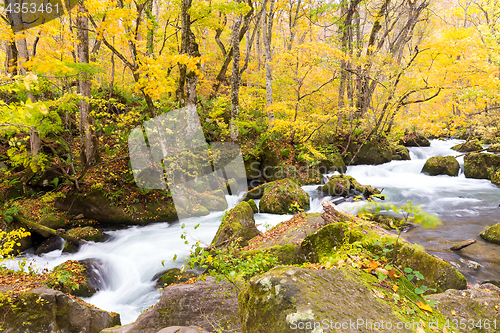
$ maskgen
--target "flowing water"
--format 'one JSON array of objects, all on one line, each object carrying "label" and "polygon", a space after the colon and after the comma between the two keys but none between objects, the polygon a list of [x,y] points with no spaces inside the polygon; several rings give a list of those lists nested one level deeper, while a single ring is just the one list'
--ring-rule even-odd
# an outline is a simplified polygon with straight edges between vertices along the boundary
[{"label": "flowing water", "polygon": [[[422,175],[420,171],[428,157],[440,155],[458,155],[449,148],[462,141],[433,141],[431,147],[421,148],[410,148],[412,161],[393,161],[379,166],[349,166],[347,173],[353,176],[361,183],[383,188],[390,201],[399,204],[404,204],[409,200],[416,204],[422,204],[425,210],[439,215],[444,224],[432,230],[415,228],[403,235],[407,240],[421,244],[430,252],[457,265],[471,283],[491,279],[500,279],[500,246],[484,242],[478,235],[485,226],[500,222],[500,189],[486,180],[466,179],[462,172],[458,177]],[[105,243],[89,244],[82,247],[78,253],[66,254],[56,251],[40,256],[29,255],[30,259],[36,260],[37,267],[50,269],[68,260],[94,258],[102,260],[107,268],[103,278],[105,284],[97,294],[84,300],[105,310],[120,313],[123,325],[135,320],[142,310],[157,302],[162,292],[156,290],[152,279],[155,274],[168,268],[179,267],[181,263],[171,261],[175,254],[181,259],[189,253],[190,245],[185,245],[180,236],[184,231],[188,231],[191,243],[199,239],[208,244],[214,236],[221,220],[222,211],[207,216],[183,220],[186,226],[183,230],[178,223],[161,223],[106,232],[113,237]],[[262,231],[290,218],[290,215],[256,214],[255,218],[258,228]],[[321,200],[325,199],[313,185],[302,187],[311,195],[311,212],[322,212]],[[450,251],[449,247],[453,244],[472,237],[478,239],[477,243],[458,252]],[[468,269],[459,259],[476,261],[483,266],[478,270]],[[241,198],[234,196],[227,196],[229,206],[233,207]],[[360,203],[339,205],[345,209],[354,209]],[[463,158],[458,159],[463,166]],[[193,229],[199,223],[200,228]]]}]

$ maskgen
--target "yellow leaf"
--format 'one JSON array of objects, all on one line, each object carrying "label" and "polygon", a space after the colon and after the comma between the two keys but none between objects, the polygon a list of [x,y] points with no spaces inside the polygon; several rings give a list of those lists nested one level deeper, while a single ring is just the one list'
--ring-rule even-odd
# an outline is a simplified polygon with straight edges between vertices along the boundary
[{"label": "yellow leaf", "polygon": [[422,327],[418,327],[416,331],[416,333],[425,333],[425,331]]},{"label": "yellow leaf", "polygon": [[443,327],[443,333],[448,333],[448,331],[446,327]]},{"label": "yellow leaf", "polygon": [[452,315],[456,315],[456,312],[453,310],[451,311]]},{"label": "yellow leaf", "polygon": [[398,290],[398,286],[397,285],[393,285],[392,287],[393,291],[397,291]]},{"label": "yellow leaf", "polygon": [[425,304],[421,302],[418,302],[416,303],[419,308],[426,311],[431,312],[432,312],[432,308],[427,304]]}]

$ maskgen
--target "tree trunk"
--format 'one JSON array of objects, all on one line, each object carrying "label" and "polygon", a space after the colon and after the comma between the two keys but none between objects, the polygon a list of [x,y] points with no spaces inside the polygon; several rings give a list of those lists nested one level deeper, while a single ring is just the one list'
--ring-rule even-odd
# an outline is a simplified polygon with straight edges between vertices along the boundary
[{"label": "tree trunk", "polygon": [[[97,146],[97,140],[94,132],[91,126],[93,125],[93,120],[90,114],[90,106],[88,100],[91,96],[91,81],[88,73],[81,73],[78,83],[78,89],[83,98],[79,101],[80,121],[80,149],[81,151],[80,156],[83,166],[89,166],[96,162],[98,153]],[[78,9],[77,23],[78,31],[78,45],[77,50],[79,63],[84,64],[89,64],[89,44],[87,11],[83,4],[83,0],[79,0]]]},{"label": "tree trunk", "polygon": [[233,142],[237,141],[238,135],[238,130],[235,122],[238,116],[239,112],[239,89],[241,77],[240,74],[240,47],[239,32],[242,18],[241,15],[237,15],[234,22],[232,36],[233,60],[233,65],[231,83],[231,112],[230,131],[230,135]]},{"label": "tree trunk", "polygon": [[274,120],[274,113],[272,109],[273,100],[272,89],[272,65],[271,67],[272,57],[271,45],[272,37],[272,31],[274,15],[274,0],[270,0],[269,11],[263,12],[263,38],[265,58],[266,84],[266,102],[269,126],[273,128]]}]

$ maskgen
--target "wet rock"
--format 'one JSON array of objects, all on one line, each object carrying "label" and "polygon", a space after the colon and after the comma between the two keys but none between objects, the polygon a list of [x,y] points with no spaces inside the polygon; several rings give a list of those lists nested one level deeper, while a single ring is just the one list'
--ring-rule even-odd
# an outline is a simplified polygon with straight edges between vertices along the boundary
[{"label": "wet rock", "polygon": [[75,296],[82,297],[89,297],[98,291],[106,283],[104,279],[106,274],[107,269],[102,261],[97,259],[91,258],[79,261],[69,260],[54,268],[51,274],[55,277],[54,281],[48,283],[50,287]]},{"label": "wet rock", "polygon": [[15,300],[18,311],[11,311],[11,305],[6,302],[0,307],[0,311],[4,314],[3,319],[3,332],[8,333],[16,333],[65,332],[98,333],[106,328],[115,326],[120,324],[120,316],[115,313],[109,313],[91,306],[84,304],[73,299],[59,291],[53,290],[44,286],[23,293],[21,298]]},{"label": "wet rock", "polygon": [[[497,332],[499,327],[500,315],[498,308],[500,308],[500,289],[492,284],[474,285],[471,289],[465,290],[454,290],[450,289],[443,293],[431,295],[428,297],[438,302],[436,308],[452,322],[463,323],[468,323],[460,329],[460,332]],[[474,320],[474,325],[470,325],[470,320]],[[485,326],[488,321],[488,327]]]},{"label": "wet rock", "polygon": [[356,181],[356,179],[351,176],[343,175],[334,175],[336,176],[331,176],[329,182],[323,186],[319,186],[317,189],[324,192],[329,195],[334,196],[343,196],[345,197],[351,195],[362,195],[366,198],[373,195],[382,193],[376,188],[374,188],[369,185],[362,185]]},{"label": "wet rock", "polygon": [[472,153],[464,156],[464,173],[467,178],[486,179],[492,179],[498,170],[500,170],[500,156],[491,154],[483,153]]},{"label": "wet rock", "polygon": [[[105,233],[99,230],[92,227],[79,227],[71,229],[67,233],[68,235],[78,239],[89,241],[98,242],[102,242],[106,240],[107,236]],[[73,242],[66,242],[64,245],[63,252],[73,253],[78,251],[79,247],[77,244],[73,244]]]},{"label": "wet rock", "polygon": [[500,244],[500,223],[499,223],[490,227],[484,228],[486,229],[482,232],[480,234],[481,237],[486,240],[493,243]]},{"label": "wet rock", "polygon": [[260,233],[255,224],[253,208],[246,202],[241,202],[232,209],[225,213],[217,232],[211,244],[212,247],[220,247],[229,245],[232,242],[241,237],[239,241],[239,245],[246,246],[249,240]]},{"label": "wet rock", "polygon": [[458,162],[454,156],[435,156],[426,160],[426,161],[421,172],[432,176],[441,175],[457,176],[460,170],[460,166]]},{"label": "wet rock", "polygon": [[382,164],[388,162],[392,160],[392,150],[387,143],[381,143],[373,141],[362,144],[361,146],[357,145],[351,145],[348,150],[348,153],[345,155],[344,160],[347,165],[362,165],[360,164],[375,165]]},{"label": "wet rock", "polygon": [[[335,268],[327,270],[314,270],[292,267],[277,267],[262,275],[252,279],[242,291],[239,296],[239,307],[243,333],[259,333],[326,332],[334,331],[349,332],[360,332],[359,327],[349,325],[349,321],[361,320],[375,322],[391,322],[394,326],[398,322],[405,322],[404,318],[399,314],[397,306],[376,297],[373,290],[370,286],[370,281],[376,283],[376,278],[367,273],[363,273],[348,267],[340,269]],[[323,331],[322,323],[335,322],[346,322],[347,325]]]},{"label": "wet rock", "polygon": [[35,253],[36,255],[40,255],[46,253],[56,250],[61,250],[63,247],[64,243],[63,239],[57,236],[53,236],[42,242],[42,244],[36,249]]},{"label": "wet rock", "polygon": [[482,150],[483,148],[479,141],[477,140],[470,140],[452,147],[450,148],[459,152],[472,152]]},{"label": "wet rock", "polygon": [[107,225],[111,226],[124,225],[142,225],[154,222],[167,222],[177,219],[177,214],[173,202],[152,202],[145,208],[138,206],[135,215],[126,213],[125,207],[119,207],[114,205],[108,198],[108,194],[101,190],[95,190],[86,194],[74,193],[70,193],[63,199],[55,202],[55,207],[68,213],[75,216],[82,214],[86,219],[97,220],[100,225]]},{"label": "wet rock", "polygon": [[399,141],[399,144],[404,146],[407,147],[426,147],[430,146],[430,142],[424,135],[417,133],[412,133],[405,135],[405,137]]},{"label": "wet rock", "polygon": [[309,210],[309,195],[298,185],[289,178],[277,181],[271,183],[265,188],[264,193],[259,203],[259,211],[263,213],[280,214],[286,214],[295,213],[301,210]]},{"label": "wet rock", "polygon": [[185,282],[199,275],[194,272],[190,271],[181,272],[180,268],[173,268],[161,272],[156,274],[153,278],[153,280],[157,280],[156,287],[157,289],[166,287],[175,283]]},{"label": "wet rock", "polygon": [[241,332],[240,323],[238,312],[237,289],[229,283],[224,281],[217,283],[214,278],[209,276],[204,280],[200,279],[192,284],[182,284],[172,285],[164,289],[160,301],[151,308],[141,314],[128,330],[127,333],[156,333],[161,329],[173,326],[196,326],[208,331],[213,331],[213,327],[224,327],[227,332]]},{"label": "wet rock", "polygon": [[409,149],[402,145],[397,145],[393,150],[393,155],[395,155],[399,157],[399,160],[411,160]]}]

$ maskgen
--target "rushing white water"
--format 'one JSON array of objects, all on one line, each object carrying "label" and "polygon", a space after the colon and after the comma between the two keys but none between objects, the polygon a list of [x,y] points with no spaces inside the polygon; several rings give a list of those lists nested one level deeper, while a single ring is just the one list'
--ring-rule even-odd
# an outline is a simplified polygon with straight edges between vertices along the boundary
[{"label": "rushing white water", "polygon": [[[348,167],[348,174],[355,177],[361,183],[383,188],[390,201],[399,204],[404,204],[409,200],[416,204],[422,204],[425,210],[439,215],[443,222],[441,226],[431,230],[415,228],[403,236],[409,240],[423,245],[429,251],[449,261],[460,263],[460,259],[474,260],[484,266],[478,271],[472,271],[463,267],[458,268],[472,281],[500,278],[500,260],[498,254],[499,246],[482,241],[478,236],[485,226],[500,222],[499,211],[500,189],[486,180],[466,179],[462,173],[458,177],[440,176],[429,176],[419,173],[428,157],[439,155],[459,155],[449,147],[463,141],[451,140],[446,142],[434,140],[431,147],[410,148],[412,161],[394,161],[378,166],[361,165]],[[102,260],[107,268],[105,275],[105,284],[97,294],[84,300],[105,310],[120,313],[123,325],[135,320],[142,310],[154,304],[160,298],[160,292],[155,289],[152,279],[155,274],[165,269],[181,266],[182,262],[172,262],[174,255],[183,258],[189,254],[190,245],[186,245],[180,236],[186,230],[189,234],[188,239],[192,245],[197,239],[209,244],[217,231],[223,212],[217,212],[204,217],[182,220],[186,227],[182,230],[179,223],[161,223],[106,232],[113,237],[105,243],[91,243],[82,247],[77,254],[62,254],[59,250],[39,256],[30,255],[36,262],[37,268],[52,268],[68,260],[80,260],[88,258],[94,258]],[[263,231],[291,217],[290,215],[255,214],[255,219],[259,229]],[[316,189],[316,185],[302,187],[310,194],[310,212],[322,212],[321,202],[326,198]],[[478,243],[464,249],[458,253],[450,252],[449,247],[453,244],[472,237],[478,238]],[[229,207],[234,207],[242,197],[227,196]],[[362,203],[345,203],[340,207],[353,210]],[[194,229],[196,224],[200,224],[200,228]],[[463,165],[463,158],[458,159]]]},{"label": "rushing white water", "polygon": [[[436,214],[440,217],[443,224],[433,229],[414,228],[402,236],[408,240],[423,245],[427,251],[436,255],[458,266],[459,270],[467,277],[469,283],[500,278],[500,257],[498,253],[500,246],[486,242],[479,237],[479,233],[486,227],[500,222],[500,188],[494,185],[488,180],[470,179],[465,177],[463,173],[463,157],[457,158],[461,166],[460,174],[456,177],[443,175],[439,176],[428,176],[420,173],[427,158],[434,156],[461,155],[450,148],[454,145],[464,141],[458,140],[450,140],[446,141],[432,140],[431,147],[409,148],[412,161],[394,161],[376,166],[361,165],[348,167],[347,174],[355,177],[358,182],[384,189],[383,193],[389,197],[389,201],[401,205],[405,204],[410,200],[415,204],[421,204],[425,211]],[[454,252],[449,249],[452,245],[470,238],[476,238],[479,242],[460,251]],[[478,262],[483,266],[478,270],[471,270],[461,263],[464,259]]]}]

